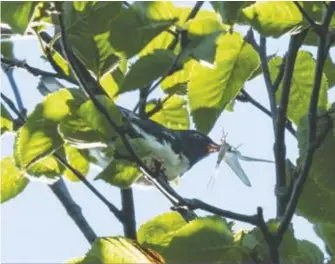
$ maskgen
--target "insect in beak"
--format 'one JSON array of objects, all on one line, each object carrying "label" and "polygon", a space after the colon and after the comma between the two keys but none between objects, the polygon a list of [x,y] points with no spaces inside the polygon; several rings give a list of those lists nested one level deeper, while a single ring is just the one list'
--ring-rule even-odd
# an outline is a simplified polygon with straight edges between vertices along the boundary
[{"label": "insect in beak", "polygon": [[218,152],[219,151],[221,146],[217,144],[213,143],[215,144],[210,144],[208,147],[208,152],[211,153]]}]

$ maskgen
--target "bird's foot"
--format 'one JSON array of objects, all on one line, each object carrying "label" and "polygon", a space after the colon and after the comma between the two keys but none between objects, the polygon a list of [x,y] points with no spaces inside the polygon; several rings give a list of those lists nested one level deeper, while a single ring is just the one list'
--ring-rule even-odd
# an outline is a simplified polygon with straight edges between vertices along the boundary
[{"label": "bird's foot", "polygon": [[195,199],[182,198],[184,199],[180,200],[178,204],[172,207],[173,211],[174,210],[177,208],[181,208],[190,210],[194,210],[198,208],[197,204],[197,200]]}]

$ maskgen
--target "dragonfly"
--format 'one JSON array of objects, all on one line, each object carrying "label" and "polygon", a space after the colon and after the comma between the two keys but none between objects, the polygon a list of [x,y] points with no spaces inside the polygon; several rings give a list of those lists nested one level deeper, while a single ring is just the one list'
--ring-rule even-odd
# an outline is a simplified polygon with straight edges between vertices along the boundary
[{"label": "dragonfly", "polygon": [[239,161],[241,160],[246,161],[260,162],[271,163],[275,163],[270,160],[250,157],[242,155],[238,149],[241,145],[234,147],[226,141],[227,135],[223,131],[223,136],[221,139],[221,144],[216,163],[214,176],[212,175],[208,183],[207,188],[211,189],[213,187],[216,178],[218,174],[220,165],[223,160],[233,171],[246,186],[251,187],[251,183],[249,179],[241,165]]}]

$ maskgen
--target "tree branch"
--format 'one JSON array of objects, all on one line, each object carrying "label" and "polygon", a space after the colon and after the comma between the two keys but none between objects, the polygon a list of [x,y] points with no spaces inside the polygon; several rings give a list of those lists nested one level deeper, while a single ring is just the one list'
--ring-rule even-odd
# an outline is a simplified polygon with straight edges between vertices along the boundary
[{"label": "tree branch", "polygon": [[53,184],[49,186],[52,191],[61,203],[70,217],[75,223],[87,240],[91,245],[94,242],[97,237],[97,236],[89,224],[86,220],[82,213],[81,207],[76,204],[70,194],[62,178],[61,177],[58,181]]},{"label": "tree branch", "polygon": [[136,219],[135,214],[135,208],[132,188],[128,188],[126,189],[121,189],[121,190],[122,212],[124,217],[123,226],[124,231],[124,235],[128,238],[135,240],[137,239]]},{"label": "tree branch", "polygon": [[275,153],[276,169],[276,182],[277,206],[277,217],[281,217],[284,215],[287,201],[287,196],[285,192],[286,188],[285,161],[286,154],[285,137],[285,128],[287,117],[287,112],[292,79],[294,70],[295,63],[298,51],[303,39],[305,38],[307,31],[302,31],[303,37],[302,39],[300,34],[291,36],[289,47],[285,64],[284,69],[282,90],[278,110],[276,121],[274,152]]},{"label": "tree branch", "polygon": [[319,37],[319,43],[317,53],[315,72],[315,76],[312,93],[309,106],[308,123],[308,144],[307,153],[300,170],[298,178],[294,184],[292,193],[289,201],[282,221],[278,229],[277,234],[278,240],[281,241],[285,232],[287,229],[291,221],[297,205],[301,194],[303,190],[304,183],[306,182],[312,164],[313,158],[316,148],[315,144],[316,138],[317,112],[317,107],[321,85],[323,70],[324,65],[328,51],[327,48],[327,37],[329,24],[335,8],[335,2],[330,2],[322,24],[322,33]]}]

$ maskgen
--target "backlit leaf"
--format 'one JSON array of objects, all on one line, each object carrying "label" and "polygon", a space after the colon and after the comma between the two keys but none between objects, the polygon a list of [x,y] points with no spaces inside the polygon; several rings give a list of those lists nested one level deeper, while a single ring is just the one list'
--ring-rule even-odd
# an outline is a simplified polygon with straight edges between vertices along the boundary
[{"label": "backlit leaf", "polygon": [[13,123],[11,115],[9,113],[5,107],[1,103],[1,135],[7,131],[12,131],[13,129]]},{"label": "backlit leaf", "polygon": [[[88,126],[99,133],[107,142],[113,137],[117,135],[117,134],[114,128],[108,120],[106,116],[99,111],[91,100],[88,100],[79,107],[78,113],[81,118],[87,122]],[[106,96],[101,95],[96,97],[104,107],[107,111],[114,122],[119,127],[122,123],[121,115],[117,107],[111,99]]]},{"label": "backlit leaf", "polygon": [[[295,124],[299,124],[301,118],[307,114],[311,95],[313,87],[315,72],[315,61],[313,58],[311,53],[303,51],[299,51],[296,60],[291,86],[289,102],[288,107],[288,116]],[[319,101],[318,106],[319,110],[325,110],[327,106],[327,92],[328,86],[327,79],[325,75],[323,75],[319,97]],[[276,57],[276,63],[277,67],[271,67],[270,70],[272,81],[274,81],[277,75],[280,66],[282,61]],[[278,104],[281,96],[282,88],[282,84],[276,94],[276,98]]]},{"label": "backlit leaf", "polygon": [[238,33],[222,35],[217,41],[217,51],[214,69],[205,67],[204,66],[194,72],[188,86],[188,95],[190,106],[192,116],[197,128],[204,133],[208,133],[225,107],[239,92],[245,82],[258,67],[259,63],[259,58],[252,46],[245,42]]},{"label": "backlit leaf", "polygon": [[33,163],[49,155],[62,145],[62,140],[57,131],[57,124],[70,113],[79,107],[83,100],[82,94],[79,90],[71,89],[62,89],[45,97],[42,103],[39,103],[28,117],[27,122],[20,128],[16,137],[14,151],[15,162],[19,168],[24,169],[28,167]]},{"label": "backlit leaf", "polygon": [[[189,129],[190,124],[188,112],[186,106],[186,101],[181,97],[176,95],[172,95],[165,103],[163,98],[162,108],[151,116],[150,118],[158,123],[159,123],[168,128],[173,129],[177,129],[182,130]],[[155,104],[147,104],[147,113],[155,107]]]},{"label": "backlit leaf", "polygon": [[23,34],[26,30],[29,23],[32,18],[32,17],[36,3],[35,3],[31,1],[14,1],[12,2],[2,2],[1,5],[1,22],[7,23],[12,29],[15,33]]},{"label": "backlit leaf", "polygon": [[107,2],[96,2],[91,1],[87,2],[68,2],[64,3],[64,21],[70,43],[75,53],[88,69],[94,72],[99,79],[102,76],[117,64],[120,58],[114,54],[115,52],[109,41],[110,34],[109,32],[111,22],[120,15],[122,3],[117,1]]},{"label": "backlit leaf", "polygon": [[126,238],[120,237],[102,237],[95,240],[95,241],[83,260],[78,263],[82,264],[97,263],[97,264],[101,263],[156,263],[160,264],[164,262],[163,258],[156,252],[141,247],[138,243]]},{"label": "backlit leaf", "polygon": [[[84,176],[86,176],[88,172],[89,166],[88,155],[88,151],[86,150],[80,150],[70,146],[71,145],[65,145],[64,147],[65,151],[66,159],[70,165]],[[80,181],[80,180],[71,170],[67,168],[64,173],[64,176],[71,181]]]},{"label": "backlit leaf", "polygon": [[131,186],[139,177],[141,175],[141,171],[140,171],[135,163],[127,161],[128,160],[113,159],[109,165],[100,173],[98,175],[95,179],[102,179],[107,182],[115,186],[122,188],[127,188]]},{"label": "backlit leaf", "polygon": [[250,6],[243,9],[243,13],[247,21],[258,31],[264,36],[278,37],[286,33],[298,25],[303,21],[302,15],[293,2],[287,1],[268,1],[266,2],[258,2]]},{"label": "backlit leaf", "polygon": [[28,179],[24,177],[24,172],[21,171],[15,166],[14,161],[12,157],[6,157],[1,160],[1,194],[0,198],[1,202],[2,203],[11,199],[18,195],[18,194],[24,190],[29,181]]},{"label": "backlit leaf", "polygon": [[[176,16],[168,9],[166,4],[154,1],[152,2],[137,2],[133,4],[132,8],[127,9],[122,11],[121,14],[111,21],[110,26],[110,33],[109,40],[112,47],[119,56],[128,58],[133,56],[144,48],[150,41],[176,22]],[[132,39],[128,39],[130,35]]]}]

